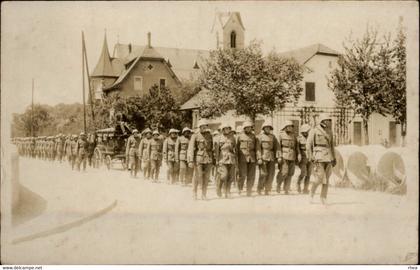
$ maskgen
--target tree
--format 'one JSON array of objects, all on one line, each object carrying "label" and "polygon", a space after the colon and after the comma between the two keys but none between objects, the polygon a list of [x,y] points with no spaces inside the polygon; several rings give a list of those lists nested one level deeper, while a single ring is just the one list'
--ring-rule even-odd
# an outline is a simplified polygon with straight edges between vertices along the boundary
[{"label": "tree", "polygon": [[343,44],[345,51],[343,55],[339,57],[338,66],[331,74],[328,80],[328,87],[333,90],[338,104],[350,106],[357,114],[361,115],[363,121],[363,125],[365,144],[369,144],[368,129],[368,121],[373,112],[385,115],[390,111],[387,109],[390,98],[388,94],[391,88],[392,75],[390,57],[390,48],[389,39],[385,38],[382,43],[378,43],[377,32],[368,28],[361,40],[354,41],[350,40]]},{"label": "tree", "polygon": [[225,50],[221,49],[210,52],[210,56],[200,77],[200,87],[209,91],[206,99],[202,101],[201,108],[201,116],[206,117],[217,116],[225,113],[229,110],[235,109],[237,115],[247,115],[253,122],[258,114],[269,114],[284,107],[286,103],[296,101],[302,91],[300,83],[303,78],[303,68],[297,62],[292,59],[284,59],[274,52],[272,52],[266,57],[263,56],[260,43],[252,41],[250,45],[240,50],[233,49]]},{"label": "tree", "polygon": [[406,88],[406,36],[404,32],[403,23],[401,18],[397,31],[397,35],[393,42],[392,56],[394,61],[395,67],[393,75],[393,86],[390,92],[388,93],[391,97],[390,101],[389,106],[391,113],[396,120],[400,123],[401,127],[401,132],[403,139],[403,145],[405,144],[406,124],[407,111]]},{"label": "tree", "polygon": [[154,128],[160,128],[167,129],[173,127],[178,127],[181,121],[179,111],[178,113],[179,106],[172,95],[170,89],[165,87],[161,87],[154,85],[149,89],[149,93],[142,98],[143,101],[141,110],[143,115],[146,120],[148,125]]},{"label": "tree", "polygon": [[39,104],[34,104],[33,113],[30,105],[23,114],[13,114],[12,131],[12,136],[31,136],[31,130],[34,136],[44,135],[42,133],[43,129],[47,127],[52,118],[50,115],[48,106]]}]

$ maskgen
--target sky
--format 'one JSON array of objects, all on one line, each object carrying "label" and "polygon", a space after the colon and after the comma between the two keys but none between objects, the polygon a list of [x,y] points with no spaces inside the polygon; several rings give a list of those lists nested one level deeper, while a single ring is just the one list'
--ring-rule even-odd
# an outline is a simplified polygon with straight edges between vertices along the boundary
[{"label": "sky", "polygon": [[199,2],[2,2],[1,17],[1,77],[2,113],[22,112],[31,103],[31,89],[32,77],[35,81],[34,103],[52,104],[82,102],[82,76],[81,31],[85,34],[89,67],[92,72],[100,54],[105,30],[111,55],[116,42],[145,45],[148,30],[152,33],[152,46],[203,49],[215,49],[215,37],[210,32],[216,11],[239,11],[245,27],[245,42],[255,39],[263,40],[263,50],[267,52],[274,49],[280,52],[295,49],[317,43],[321,43],[335,50],[342,51],[342,43],[352,33],[352,37],[358,38],[365,32],[367,25],[378,28],[380,33],[394,32],[398,24],[399,16],[403,17],[409,38],[418,38],[417,28],[411,22],[416,21],[418,5],[414,2],[334,2],[330,1],[292,2],[242,2],[203,1]]}]

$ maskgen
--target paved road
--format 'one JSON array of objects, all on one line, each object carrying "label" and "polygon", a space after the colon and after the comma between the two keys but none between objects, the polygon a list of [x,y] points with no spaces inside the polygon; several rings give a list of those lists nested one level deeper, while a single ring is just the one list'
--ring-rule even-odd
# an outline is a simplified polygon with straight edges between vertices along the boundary
[{"label": "paved road", "polygon": [[[209,201],[193,201],[191,188],[161,183],[151,183],[141,178],[135,179],[129,177],[127,171],[90,169],[86,172],[72,171],[68,165],[22,158],[20,164],[20,179],[28,199],[19,211],[14,226],[8,234],[8,241],[2,248],[2,261],[8,263],[31,264],[98,264],[217,263],[224,264],[237,263],[241,264],[258,263],[278,264],[301,263],[404,263],[408,253],[417,252],[416,237],[417,215],[408,209],[406,197],[381,193],[330,188],[329,205],[309,204],[307,195],[292,194],[288,196],[282,195],[243,197],[235,193],[232,199],[216,199],[214,187],[209,190]],[[53,228],[86,218],[111,205],[116,200],[117,205],[105,213],[91,218],[84,222],[74,224],[57,233]],[[53,232],[38,238],[13,244],[13,240],[45,231]]]}]

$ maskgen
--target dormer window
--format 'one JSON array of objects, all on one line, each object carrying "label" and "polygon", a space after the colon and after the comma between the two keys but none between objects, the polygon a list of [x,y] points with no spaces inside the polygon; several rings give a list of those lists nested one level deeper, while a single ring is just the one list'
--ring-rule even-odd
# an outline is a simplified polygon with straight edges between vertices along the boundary
[{"label": "dormer window", "polygon": [[236,32],[234,31],[232,31],[230,35],[230,47],[232,48],[236,48]]}]

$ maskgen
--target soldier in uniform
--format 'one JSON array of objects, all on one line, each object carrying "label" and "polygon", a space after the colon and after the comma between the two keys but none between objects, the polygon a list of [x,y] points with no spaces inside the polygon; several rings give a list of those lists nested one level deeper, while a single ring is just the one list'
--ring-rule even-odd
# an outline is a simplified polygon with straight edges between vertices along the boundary
[{"label": "soldier in uniform", "polygon": [[150,162],[149,157],[147,153],[147,150],[152,139],[152,131],[148,128],[146,128],[142,133],[143,135],[139,145],[138,151],[139,153],[139,157],[144,176],[145,179],[148,180],[150,176]]},{"label": "soldier in uniform", "polygon": [[135,177],[137,176],[138,166],[138,148],[140,143],[140,139],[139,134],[137,129],[132,130],[132,135],[128,138],[126,148],[126,158],[128,167],[130,171],[130,176]]},{"label": "soldier in uniform", "polygon": [[300,131],[301,134],[298,137],[298,141],[300,156],[301,157],[298,165],[300,169],[300,174],[298,178],[297,185],[297,190],[300,194],[301,192],[301,184],[302,180],[304,180],[304,184],[303,191],[304,195],[309,193],[309,182],[311,171],[311,162],[309,162],[307,157],[306,150],[306,145],[308,134],[308,133],[311,128],[308,124],[305,124],[301,126]]},{"label": "soldier in uniform", "polygon": [[65,144],[64,135],[62,134],[57,135],[59,136],[57,140],[56,147],[57,158],[60,163],[61,163],[64,155],[64,142]]},{"label": "soldier in uniform", "polygon": [[327,196],[330,174],[331,176],[332,169],[336,164],[335,151],[334,153],[333,135],[331,129],[331,118],[325,115],[320,115],[319,124],[309,132],[306,148],[309,161],[313,162],[313,168],[312,168],[314,177],[310,193],[311,203],[318,185],[322,184],[321,195],[321,202],[325,205]]},{"label": "soldier in uniform", "polygon": [[75,133],[72,137],[71,148],[71,161],[72,171],[74,168],[76,164],[77,167],[77,145],[78,137]]},{"label": "soldier in uniform", "polygon": [[292,121],[286,120],[281,131],[280,132],[278,141],[279,145],[277,153],[277,158],[279,166],[279,170],[277,176],[277,193],[280,193],[282,182],[283,184],[283,189],[286,195],[289,193],[290,189],[291,179],[294,174],[295,168],[299,154],[299,150],[296,136],[294,133],[294,127]]},{"label": "soldier in uniform", "polygon": [[160,168],[162,160],[162,149],[163,145],[162,140],[158,131],[156,130],[154,131],[153,132],[153,137],[149,143],[147,151],[150,162],[150,171],[151,177],[154,182],[158,182],[160,170]]},{"label": "soldier in uniform", "polygon": [[246,121],[243,126],[243,132],[237,136],[237,145],[238,161],[239,177],[238,186],[239,194],[241,194],[246,178],[246,190],[247,196],[251,196],[254,183],[255,179],[256,165],[256,136],[252,133],[252,129],[253,125],[250,121]]},{"label": "soldier in uniform", "polygon": [[90,133],[88,139],[88,143],[87,158],[89,166],[91,167],[93,166],[92,161],[94,153],[97,143],[97,137],[95,132],[91,134]]},{"label": "soldier in uniform", "polygon": [[[214,183],[218,183],[220,178],[220,175],[217,170],[217,166],[212,166],[211,172],[212,178]],[[215,148],[215,143],[220,135],[219,131],[217,130],[216,130],[212,133],[213,144],[213,148],[212,150],[214,154]],[[210,178],[209,183],[212,181]],[[215,162],[216,161],[212,162],[215,163]]]},{"label": "soldier in uniform", "polygon": [[175,148],[178,136],[178,130],[174,129],[170,129],[169,132],[168,137],[164,140],[163,145],[163,159],[168,168],[167,173],[167,179],[169,183],[174,184],[178,179],[178,166],[179,166],[175,156]]},{"label": "soldier in uniform", "polygon": [[177,138],[175,146],[175,160],[179,165],[179,179],[182,185],[186,185],[190,183],[191,182],[192,174],[192,170],[188,165],[187,156],[187,152],[192,130],[187,127],[185,127],[182,131],[182,135]]},{"label": "soldier in uniform", "polygon": [[257,190],[259,196],[264,188],[265,195],[269,195],[274,177],[275,172],[276,154],[278,146],[278,142],[276,138],[272,133],[273,127],[271,123],[265,122],[262,126],[262,133],[257,136],[256,147],[257,162],[259,167],[259,178]]},{"label": "soldier in uniform", "polygon": [[230,196],[230,190],[231,184],[234,180],[235,174],[235,169],[237,162],[236,142],[234,135],[231,133],[232,129],[230,125],[226,123],[221,126],[222,132],[214,144],[215,148],[214,155],[215,163],[217,170],[220,175],[219,181],[216,184],[217,197],[222,197],[222,189],[223,187],[225,199]]},{"label": "soldier in uniform", "polygon": [[87,158],[88,144],[86,136],[87,135],[83,132],[82,131],[76,145],[77,159],[77,170],[80,171],[81,163],[83,166],[83,171],[87,170],[86,169]]},{"label": "soldier in uniform", "polygon": [[202,191],[202,199],[205,200],[207,193],[207,186],[209,181],[213,160],[213,144],[212,135],[206,131],[208,125],[205,119],[201,119],[198,124],[199,128],[198,132],[192,135],[189,145],[187,155],[188,163],[190,168],[194,168],[195,164],[195,176],[193,180],[193,197],[196,201],[197,197],[197,193],[198,185],[201,185]]}]

